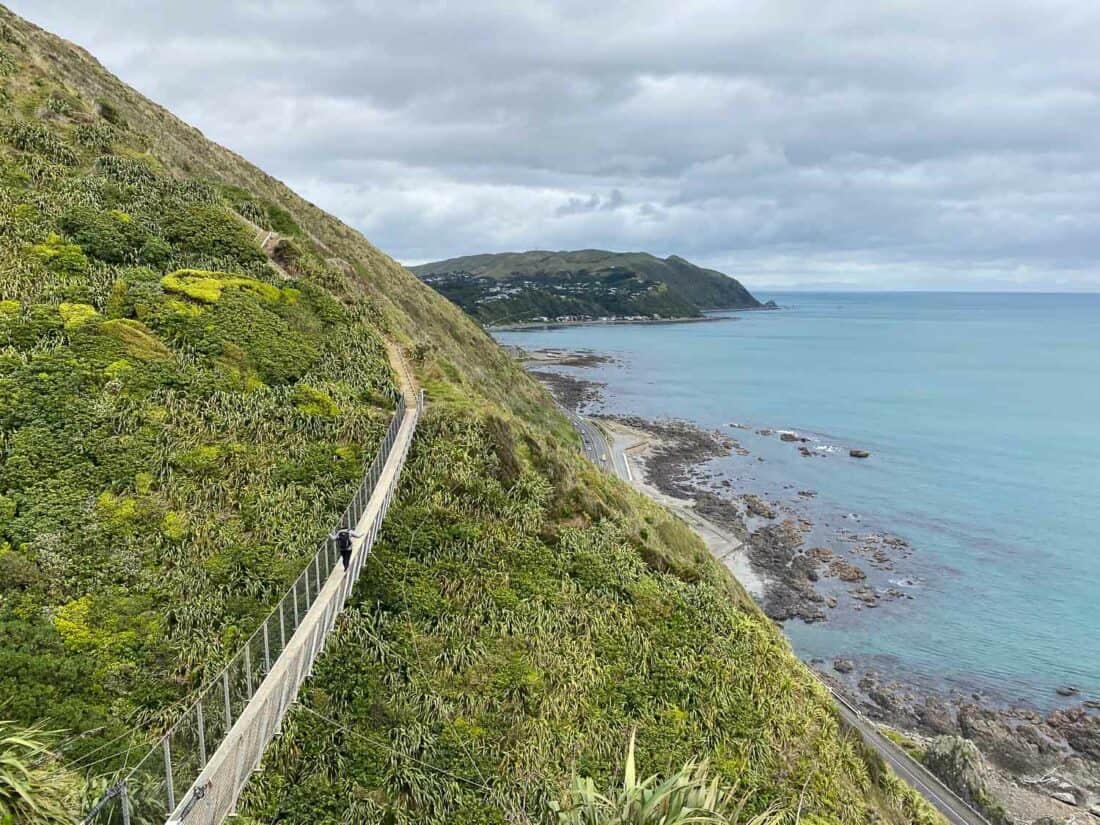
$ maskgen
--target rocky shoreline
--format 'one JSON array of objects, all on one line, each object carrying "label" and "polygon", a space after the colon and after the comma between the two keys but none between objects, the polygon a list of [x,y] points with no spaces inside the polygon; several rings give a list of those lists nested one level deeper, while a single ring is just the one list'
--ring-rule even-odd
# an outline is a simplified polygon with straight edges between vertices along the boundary
[{"label": "rocky shoreline", "polygon": [[543,348],[528,352],[524,351],[517,353],[528,368],[533,366],[550,365],[577,367],[592,367],[601,365],[618,363],[614,357],[590,350],[570,350],[550,348]]},{"label": "rocky shoreline", "polygon": [[564,408],[574,411],[580,411],[599,399],[601,389],[604,385],[600,383],[576,378],[570,375],[542,370],[528,369],[529,373],[535,377],[549,389],[556,399]]},{"label": "rocky shoreline", "polygon": [[[893,729],[906,748],[993,822],[1100,823],[1100,702],[1093,698],[1045,714],[1034,708],[1014,706],[980,693],[940,689],[882,673],[871,663],[840,657],[831,661],[811,660],[808,664],[871,718]],[[788,621],[823,622],[836,610],[864,611],[913,597],[906,586],[905,561],[917,551],[904,538],[886,533],[861,531],[858,519],[827,532],[813,522],[796,503],[814,499],[813,490],[793,490],[790,501],[770,501],[758,494],[736,491],[732,482],[707,468],[709,460],[734,454],[751,460],[748,450],[730,433],[705,430],[685,421],[651,421],[631,416],[608,416],[607,420],[647,434],[651,440],[643,462],[646,482],[662,494],[687,503],[696,513],[743,544],[753,570],[765,582],[760,606],[779,625]],[[547,384],[563,406],[578,411],[599,404],[601,383],[541,370],[532,372]],[[780,438],[809,459],[823,454],[806,438],[790,431],[758,430],[757,435]],[[867,458],[867,451],[854,447],[847,451],[853,459]]]},{"label": "rocky shoreline", "polygon": [[[1100,816],[1100,703],[1089,699],[1077,706],[1044,714],[1033,708],[1005,705],[983,695],[956,690],[945,693],[903,682],[844,657],[833,661],[813,660],[808,664],[870,718],[901,732],[922,762],[995,822],[1084,822]],[[700,465],[713,458],[744,449],[736,439],[683,422],[654,422],[618,416],[613,419],[650,434],[657,442],[645,458],[645,479],[664,494],[693,500],[695,510],[745,542],[753,569],[766,581],[762,606],[768,616],[780,624],[788,620],[825,621],[829,611],[838,607],[838,592],[846,591],[855,610],[874,609],[885,601],[914,598],[897,586],[878,588],[868,583],[869,573],[895,570],[915,550],[900,536],[843,529],[837,537],[852,548],[847,555],[821,545],[806,547],[804,537],[813,527],[804,516],[752,493],[736,494],[727,479],[718,480]],[[798,497],[813,498],[813,491],[799,490]]]}]

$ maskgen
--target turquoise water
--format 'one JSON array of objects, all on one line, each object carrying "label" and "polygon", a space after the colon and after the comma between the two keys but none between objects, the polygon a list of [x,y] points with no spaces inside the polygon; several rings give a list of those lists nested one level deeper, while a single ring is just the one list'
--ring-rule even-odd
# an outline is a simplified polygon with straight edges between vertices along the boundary
[{"label": "turquoise water", "polygon": [[[1002,698],[1051,707],[1054,687],[1069,683],[1100,699],[1100,432],[1100,295],[944,294],[787,294],[772,295],[784,310],[743,314],[713,323],[576,327],[497,334],[499,341],[526,347],[588,348],[616,356],[618,364],[564,371],[607,383],[603,411],[685,419],[725,429],[732,423],[795,430],[813,437],[815,449],[837,451],[810,460],[776,439],[727,428],[754,456],[713,462],[739,488],[779,494],[791,487],[815,489],[814,518],[851,520],[901,535],[916,548],[904,571],[914,584],[914,598],[863,612],[848,611],[822,624],[786,623],[786,631],[803,657],[852,655],[921,682],[989,692]],[[848,447],[866,447],[873,455],[866,462],[847,458]]]}]

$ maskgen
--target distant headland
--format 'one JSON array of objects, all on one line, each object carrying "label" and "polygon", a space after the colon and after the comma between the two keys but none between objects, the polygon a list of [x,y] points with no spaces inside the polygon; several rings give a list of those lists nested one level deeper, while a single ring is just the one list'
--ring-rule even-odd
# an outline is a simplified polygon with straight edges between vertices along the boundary
[{"label": "distant headland", "polygon": [[620,253],[601,250],[536,251],[465,256],[412,267],[417,276],[486,326],[606,322],[633,322],[702,319],[704,311],[726,309],[775,309],[775,302],[761,303],[739,281],[718,271],[700,267],[674,255],[662,259],[647,253]]}]

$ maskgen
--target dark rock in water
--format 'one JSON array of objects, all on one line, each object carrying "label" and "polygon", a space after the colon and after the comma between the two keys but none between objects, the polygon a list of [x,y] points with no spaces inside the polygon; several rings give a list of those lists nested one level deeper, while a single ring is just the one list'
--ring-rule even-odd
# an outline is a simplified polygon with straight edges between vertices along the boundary
[{"label": "dark rock in water", "polygon": [[815,560],[821,562],[829,562],[834,558],[834,554],[828,547],[816,546],[806,550],[806,555]]},{"label": "dark rock in water", "polygon": [[987,784],[984,765],[981,754],[973,742],[957,736],[941,736],[931,741],[923,756],[922,763],[971,806],[985,813],[992,823],[1002,823],[1006,821],[1005,811],[992,800]]},{"label": "dark rock in water", "polygon": [[902,727],[911,727],[916,718],[911,707],[916,698],[902,685],[896,682],[885,683],[877,671],[870,669],[863,673],[858,682],[858,687],[872,704],[866,708],[874,718],[887,720]]},{"label": "dark rock in water", "polygon": [[945,735],[957,733],[958,729],[952,709],[943,701],[935,697],[927,697],[917,712],[919,720],[924,728],[938,735]]},{"label": "dark rock in water", "polygon": [[870,452],[866,450],[862,449],[850,449],[849,455],[854,458],[859,458],[861,459],[870,457]]},{"label": "dark rock in water", "polygon": [[840,558],[834,558],[829,564],[828,568],[830,575],[835,576],[842,581],[851,583],[864,580],[867,576],[860,568]]},{"label": "dark rock in water", "polygon": [[764,428],[756,430],[756,434],[763,436],[768,437],[774,434],[774,430]]},{"label": "dark rock in water", "polygon": [[742,497],[749,514],[767,519],[773,519],[777,516],[774,507],[754,494],[747,494]]},{"label": "dark rock in water", "polygon": [[812,603],[807,597],[813,592],[807,593],[804,589],[792,587],[784,581],[771,584],[767,591],[764,606],[765,614],[774,621],[781,622],[791,619],[798,618],[808,624],[826,620],[826,616],[822,608]]},{"label": "dark rock in water", "polygon": [[802,445],[799,449],[800,454],[804,457],[812,457],[813,453],[810,449]]},{"label": "dark rock in water", "polygon": [[1061,696],[1066,697],[1074,696],[1079,693],[1079,689],[1077,687],[1069,685],[1063,685],[1056,688],[1056,693]]},{"label": "dark rock in water", "polygon": [[975,742],[990,759],[1005,769],[1015,773],[1032,774],[1044,772],[1057,764],[1061,756],[1061,748],[1048,734],[1032,723],[1012,718],[995,710],[972,704],[964,704],[958,710],[958,723],[962,735]]},{"label": "dark rock in water", "polygon": [[786,442],[794,442],[799,441],[799,437],[796,434],[788,432],[780,433],[780,440]]},{"label": "dark rock in water", "polygon": [[1094,759],[1100,759],[1100,716],[1091,714],[1083,707],[1054,711],[1047,718],[1047,724],[1064,737],[1069,746],[1079,753]]},{"label": "dark rock in water", "polygon": [[878,597],[873,588],[867,585],[863,585],[852,593],[853,597],[857,600],[863,602],[866,606],[876,607],[878,602]]},{"label": "dark rock in water", "polygon": [[845,674],[850,673],[854,670],[855,666],[853,661],[851,659],[839,658],[833,661],[833,667],[837,672]]},{"label": "dark rock in water", "polygon": [[877,685],[867,690],[868,697],[880,708],[892,717],[897,716],[903,713],[905,709],[903,699],[892,687],[888,686]]},{"label": "dark rock in water", "polygon": [[764,609],[769,618],[779,622],[798,617],[807,623],[825,620],[824,597],[814,589],[812,576],[816,576],[817,561],[801,552],[802,536],[795,521],[789,519],[777,524],[769,524],[752,533],[747,544],[750,558],[753,566],[768,573],[770,579],[764,599]]},{"label": "dark rock in water", "polygon": [[563,407],[578,413],[583,407],[596,401],[601,398],[601,393],[606,384],[569,375],[533,369],[528,372],[546,386]]}]

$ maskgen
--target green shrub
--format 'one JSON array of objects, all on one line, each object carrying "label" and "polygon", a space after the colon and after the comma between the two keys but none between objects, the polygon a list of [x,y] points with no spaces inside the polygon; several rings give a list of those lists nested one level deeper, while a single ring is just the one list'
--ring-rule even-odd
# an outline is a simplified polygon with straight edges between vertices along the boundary
[{"label": "green shrub", "polygon": [[209,304],[217,303],[224,289],[234,288],[248,291],[267,301],[276,302],[282,299],[291,299],[294,293],[256,279],[222,272],[188,269],[175,272],[163,277],[161,283],[165,290],[184,295],[197,301]]},{"label": "green shrub", "polygon": [[[235,359],[241,369],[253,368],[269,384],[291,383],[302,377],[317,361],[320,355],[316,339],[296,329],[273,310],[285,306],[281,304],[273,307],[262,301],[250,290],[228,289],[210,311],[203,329],[209,341],[218,345],[224,354],[239,353],[245,360]],[[223,342],[232,342],[232,349]]]},{"label": "green shrub", "polygon": [[280,238],[272,250],[272,257],[275,262],[289,271],[296,273],[303,253],[301,248],[293,239],[285,238]]},{"label": "green shrub", "polygon": [[59,235],[51,232],[44,242],[32,246],[30,250],[31,254],[40,260],[52,272],[63,275],[76,276],[87,274],[89,268],[89,262],[80,246],[67,242]]},{"label": "green shrub", "polygon": [[49,305],[37,304],[22,309],[17,302],[4,302],[5,311],[0,312],[0,345],[10,345],[22,350],[27,350],[51,334],[62,330],[63,322],[57,308]]},{"label": "green shrub", "polygon": [[182,252],[208,259],[230,259],[242,264],[263,261],[264,257],[256,242],[253,231],[222,207],[214,204],[196,204],[170,209],[161,218],[164,237]]},{"label": "green shrub", "polygon": [[270,202],[266,202],[266,211],[271,227],[276,231],[282,235],[302,235],[302,230],[288,210]]},{"label": "green shrub", "polygon": [[269,224],[266,213],[262,206],[254,200],[244,200],[233,204],[234,209],[243,217],[262,228],[269,228]]},{"label": "green shrub", "polygon": [[131,215],[119,210],[101,211],[88,207],[80,206],[70,210],[61,218],[61,227],[81,248],[87,255],[108,263],[142,263],[158,266],[167,261],[171,254],[171,249],[167,243],[137,222]]},{"label": "green shrub", "polygon": [[332,398],[321,390],[307,384],[298,384],[295,389],[293,396],[293,402],[296,409],[304,415],[322,418],[337,418],[341,413],[340,408]]},{"label": "green shrub", "polygon": [[50,112],[67,117],[73,114],[76,108],[71,100],[56,94],[48,96],[43,107]]},{"label": "green shrub", "polygon": [[247,190],[237,186],[223,185],[218,187],[222,195],[232,206],[234,210],[253,223],[265,229],[271,229],[282,235],[301,235],[303,232],[288,210],[268,200],[257,197]]},{"label": "green shrub", "polygon": [[199,475],[208,475],[218,468],[223,458],[224,453],[221,447],[216,444],[199,447],[176,456],[173,460],[173,464],[183,471]]},{"label": "green shrub", "polygon": [[98,317],[98,313],[95,308],[87,304],[81,303],[61,303],[58,309],[65,329],[74,329],[84,324],[91,319]]},{"label": "green shrub", "polygon": [[99,327],[99,331],[121,343],[128,354],[142,361],[168,360],[172,358],[172,351],[161,341],[142,322],[132,319],[114,319],[103,322]]}]

